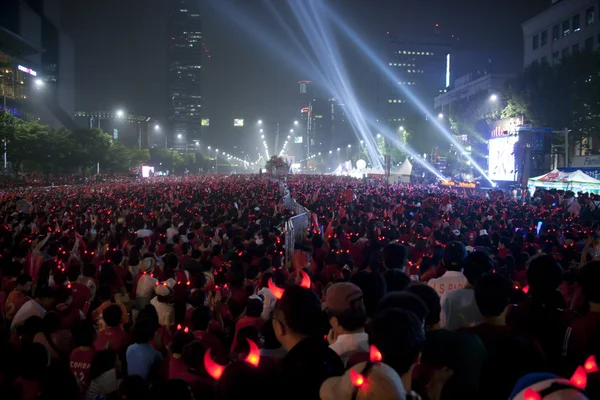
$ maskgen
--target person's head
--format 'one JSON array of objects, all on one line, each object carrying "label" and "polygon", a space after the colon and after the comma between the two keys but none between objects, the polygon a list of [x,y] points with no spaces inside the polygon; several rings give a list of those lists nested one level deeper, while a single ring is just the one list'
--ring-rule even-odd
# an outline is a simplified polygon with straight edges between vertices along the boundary
[{"label": "person's head", "polygon": [[142,377],[138,375],[129,375],[122,381],[119,387],[119,395],[122,400],[146,400],[148,390],[148,386]]},{"label": "person's head", "polygon": [[217,400],[235,400],[244,398],[248,398],[250,394],[266,398],[274,398],[281,393],[278,386],[280,381],[274,373],[268,368],[261,365],[255,367],[244,361],[235,361],[226,367],[221,377],[217,382],[215,391]]},{"label": "person's head", "polygon": [[151,400],[178,399],[183,400],[191,400],[194,398],[189,384],[184,379],[172,379],[154,384],[150,389],[148,399]]},{"label": "person's head", "polygon": [[465,258],[464,263],[463,273],[467,279],[470,285],[475,286],[479,278],[483,275],[488,273],[492,271],[494,267],[494,263],[490,256],[486,252],[482,251],[476,251],[471,253]]},{"label": "person's head", "polygon": [[93,358],[91,363],[90,370],[90,374],[89,381],[91,382],[106,372],[117,367],[117,356],[116,352],[112,349],[107,349],[96,353]]},{"label": "person's head", "polygon": [[114,328],[118,327],[121,321],[122,315],[122,311],[119,306],[115,304],[116,305],[111,305],[107,307],[102,311],[102,315],[103,319],[108,327],[112,327]]},{"label": "person's head", "polygon": [[404,310],[411,312],[419,319],[422,325],[425,323],[429,311],[424,301],[416,295],[407,291],[399,292],[388,293],[381,301],[379,307],[378,314],[388,309],[393,308]]},{"label": "person's head", "polygon": [[263,310],[263,303],[262,301],[259,297],[253,296],[249,298],[247,303],[246,310],[246,315],[250,317],[260,317]]},{"label": "person's head", "polygon": [[44,378],[39,387],[39,393],[38,400],[53,400],[57,399],[66,400],[79,400],[81,397],[79,386],[74,374],[70,372],[67,368],[47,368]]},{"label": "person's head", "polygon": [[578,281],[581,287],[584,296],[588,302],[600,304],[600,261],[593,261],[586,264],[579,270]]},{"label": "person's head", "polygon": [[410,278],[403,272],[399,269],[391,269],[384,272],[383,276],[386,284],[386,289],[387,293],[401,291],[407,288],[411,283]]},{"label": "person's head", "polygon": [[408,254],[407,248],[403,245],[399,243],[391,243],[384,247],[383,252],[383,260],[384,264],[387,269],[399,269],[400,271],[404,271],[405,266]]},{"label": "person's head", "polygon": [[497,317],[505,313],[509,304],[512,290],[512,284],[507,278],[499,274],[489,274],[480,278],[475,286],[475,300],[482,316],[487,317]]},{"label": "person's head", "polygon": [[326,293],[323,309],[327,314],[331,326],[337,334],[348,333],[364,329],[367,318],[366,310],[363,301],[363,295],[361,289],[357,286],[349,282],[336,283],[329,287]]},{"label": "person's head", "polygon": [[[329,378],[322,383],[319,395],[322,400],[368,400],[391,399],[404,399],[406,395],[406,391],[400,377],[392,367],[384,363],[378,362],[373,364],[362,362],[347,370],[343,376]],[[357,372],[363,376],[364,382],[359,388],[352,383],[351,375],[351,371]]]},{"label": "person's head", "polygon": [[183,351],[182,356],[185,363],[189,368],[196,369],[202,369],[203,361],[204,354],[206,350],[205,346],[199,341],[192,341],[183,347]]},{"label": "person's head", "polygon": [[83,320],[76,324],[73,330],[73,337],[74,343],[76,347],[91,347],[95,341],[96,335],[96,331],[94,327],[93,323],[87,320]]},{"label": "person's head", "polygon": [[386,295],[386,287],[385,282],[381,275],[365,270],[358,272],[351,277],[350,281],[361,289],[363,293],[363,299],[368,316],[371,317],[375,314],[380,301]]},{"label": "person's head", "polygon": [[277,339],[288,351],[304,338],[319,335],[322,309],[320,300],[312,290],[295,285],[287,288],[282,297],[277,303],[273,315],[273,326]]},{"label": "person's head", "polygon": [[57,312],[51,311],[45,314],[43,318],[43,330],[45,334],[50,334],[54,333],[58,331],[60,327],[61,319],[60,315]]},{"label": "person's head", "polygon": [[154,337],[157,327],[154,321],[148,318],[140,319],[139,317],[133,328],[133,342],[140,344],[145,344],[149,342]]},{"label": "person's head", "polygon": [[81,274],[81,269],[79,265],[71,265],[67,270],[67,277],[70,282],[76,282],[79,277]]},{"label": "person's head", "polygon": [[236,353],[246,355],[250,352],[250,348],[247,340],[249,340],[261,347],[262,343],[262,338],[259,331],[256,327],[252,326],[247,326],[242,328],[237,331],[237,346],[235,350]]},{"label": "person's head", "polygon": [[54,298],[56,302],[57,308],[61,308],[59,306],[63,307],[67,307],[71,304],[72,300],[72,293],[71,289],[65,286],[61,286],[57,288],[56,289],[54,293]]},{"label": "person's head", "polygon": [[31,290],[32,284],[32,278],[29,274],[23,273],[18,276],[16,280],[17,288],[21,291],[25,293],[27,293]]},{"label": "person's head", "polygon": [[459,242],[454,241],[448,243],[445,248],[442,259],[444,265],[447,270],[452,271],[461,271],[463,267],[463,263],[467,255],[465,245]]},{"label": "person's head", "polygon": [[371,330],[369,334],[369,342],[377,348],[381,353],[383,357],[383,361],[390,366],[401,376],[411,373],[414,365],[418,363],[420,354],[425,342],[425,334],[422,323],[419,318],[409,311],[396,308],[390,308],[378,313],[372,321]]},{"label": "person's head", "polygon": [[22,375],[25,379],[32,380],[38,380],[42,379],[50,361],[48,353],[45,347],[39,343],[29,343],[22,348],[22,359],[27,360],[27,368],[23,368]]},{"label": "person's head", "polygon": [[434,329],[440,322],[441,307],[439,296],[435,290],[429,286],[424,284],[416,284],[410,286],[407,290],[420,298],[426,305],[429,312],[425,320],[425,328],[428,330]]},{"label": "person's head", "polygon": [[191,321],[193,330],[196,331],[206,331],[212,319],[212,314],[210,308],[204,305],[200,305],[192,311]]},{"label": "person's head", "polygon": [[54,298],[55,292],[53,288],[45,286],[37,289],[36,292],[36,300],[44,309],[49,310],[53,308],[55,302]]},{"label": "person's head", "polygon": [[190,343],[194,340],[194,336],[192,332],[187,331],[186,333],[184,329],[180,329],[175,332],[170,345],[170,349],[171,353],[176,354],[182,354],[184,346]]},{"label": "person's head", "polygon": [[[509,400],[525,400],[537,398],[548,400],[589,400],[584,392],[577,389],[573,385],[569,380],[547,372],[536,372],[527,374],[518,379],[509,397]],[[532,398],[531,391],[538,395]]]},{"label": "person's head", "polygon": [[558,287],[562,279],[562,269],[553,257],[549,255],[541,255],[531,259],[527,272],[527,281],[530,288],[529,293],[535,298],[543,299],[548,297],[553,294]]}]

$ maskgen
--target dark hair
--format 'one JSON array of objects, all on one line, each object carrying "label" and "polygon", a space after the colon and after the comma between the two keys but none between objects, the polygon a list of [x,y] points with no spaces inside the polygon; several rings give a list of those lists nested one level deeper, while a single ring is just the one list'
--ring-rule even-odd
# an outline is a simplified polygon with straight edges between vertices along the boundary
[{"label": "dark hair", "polygon": [[527,279],[532,297],[544,299],[552,296],[552,295],[559,285],[562,279],[562,269],[553,257],[549,255],[541,255],[531,259],[527,272]]},{"label": "dark hair", "polygon": [[476,251],[469,254],[464,261],[464,266],[463,273],[467,279],[469,283],[474,287],[477,281],[481,276],[490,272],[494,269],[494,263],[490,256],[486,252],[482,251]]},{"label": "dark hair", "polygon": [[43,376],[48,364],[49,358],[48,352],[42,344],[33,342],[35,343],[29,343],[22,348],[21,357],[22,360],[27,360],[27,368],[22,368],[22,377],[29,380],[40,380]]},{"label": "dark hair", "polygon": [[276,308],[282,311],[287,326],[291,331],[302,335],[309,336],[319,335],[320,329],[320,322],[322,314],[322,309],[320,300],[312,290],[295,285],[287,288],[282,297],[276,304]]},{"label": "dark hair", "polygon": [[386,364],[390,366],[401,376],[407,373],[416,361],[418,356],[422,350],[425,342],[425,333],[421,322],[412,312],[395,308],[391,308],[378,313],[373,320],[371,326],[371,330],[369,334],[369,342],[375,346],[381,353]]},{"label": "dark hair", "polygon": [[194,331],[203,331],[207,330],[210,323],[212,319],[212,314],[210,308],[204,305],[200,305],[192,311],[191,319],[192,327]]},{"label": "dark hair", "polygon": [[184,332],[184,330],[177,330],[174,334],[170,345],[170,349],[172,353],[178,354],[182,354],[184,346],[190,343],[194,340],[194,335],[190,332]]},{"label": "dark hair", "polygon": [[215,398],[218,400],[231,400],[247,398],[249,393],[261,393],[260,397],[269,398],[275,398],[280,392],[278,385],[281,380],[271,371],[267,370],[261,365],[257,368],[244,361],[237,361],[228,365],[223,374],[216,384],[216,394]]},{"label": "dark hair", "polygon": [[71,265],[67,270],[67,277],[70,282],[75,282],[78,278],[81,273],[81,268],[77,265]]},{"label": "dark hair", "polygon": [[423,284],[416,284],[410,286],[407,290],[412,293],[419,297],[426,305],[429,311],[426,319],[425,320],[425,324],[427,327],[431,326],[440,322],[440,318],[441,310],[440,300],[439,296],[435,290],[427,285]]},{"label": "dark hair", "polygon": [[17,277],[16,282],[17,285],[24,285],[28,283],[33,281],[32,277],[28,274],[26,273],[22,273]]},{"label": "dark hair", "polygon": [[90,368],[90,372],[89,381],[92,381],[107,371],[115,367],[117,356],[115,351],[111,349],[105,349],[95,354],[94,358],[92,360]]},{"label": "dark hair", "polygon": [[147,397],[148,386],[145,381],[141,376],[137,375],[129,375],[124,378],[119,387],[119,395],[121,399],[128,400],[145,400]]},{"label": "dark hair", "polygon": [[59,330],[60,326],[61,319],[58,313],[53,311],[49,311],[44,315],[43,320],[43,332],[48,335],[53,333]]},{"label": "dark hair", "polygon": [[405,273],[398,269],[391,269],[384,272],[383,277],[386,283],[386,289],[387,293],[404,290],[411,284],[411,280]]},{"label": "dark hair", "polygon": [[261,329],[261,333],[264,339],[264,349],[277,349],[281,347],[281,343],[278,341],[273,328],[272,319],[264,323]]},{"label": "dark hair", "polygon": [[247,326],[242,328],[237,331],[237,347],[233,350],[239,354],[247,354],[250,349],[247,340],[248,339],[252,341],[258,345],[260,341],[260,332],[256,327],[252,326]]},{"label": "dark hair", "polygon": [[138,319],[133,328],[132,336],[135,343],[142,344],[148,343],[154,336],[157,328],[155,322],[148,318],[142,319]]},{"label": "dark hair", "polygon": [[254,298],[248,300],[246,308],[246,315],[250,317],[260,317],[263,310],[263,302],[259,299]]},{"label": "dark hair", "polygon": [[185,363],[188,366],[195,369],[201,367],[203,362],[203,357],[206,350],[204,345],[199,341],[193,341],[184,346],[182,356]]},{"label": "dark hair", "polygon": [[408,254],[407,248],[403,245],[399,243],[391,243],[384,247],[383,252],[383,260],[387,269],[398,269],[402,270],[404,269]]},{"label": "dark hair", "polygon": [[43,287],[36,289],[36,298],[40,299],[45,298],[54,298],[55,296],[55,290],[52,288],[47,286],[43,286]]},{"label": "dark hair", "polygon": [[421,322],[423,324],[428,316],[429,310],[424,301],[416,295],[407,291],[400,292],[388,293],[380,302],[378,313],[390,308],[396,308],[412,312]]},{"label": "dark hair", "polygon": [[114,304],[109,306],[102,311],[102,316],[108,327],[118,327],[121,321],[122,315],[122,310],[118,305]]},{"label": "dark hair", "polygon": [[357,273],[351,277],[350,282],[358,286],[363,291],[363,300],[367,311],[367,315],[372,317],[376,311],[380,301],[386,295],[386,289],[385,282],[381,275],[365,270],[364,270]]},{"label": "dark hair", "polygon": [[182,379],[172,379],[154,384],[150,389],[148,400],[154,400],[175,399],[182,400],[192,400],[192,392],[187,382]]},{"label": "dark hair", "polygon": [[80,400],[80,392],[78,384],[74,374],[66,368],[57,367],[59,368],[47,368],[46,373],[40,385],[39,390],[40,394],[37,400],[53,400],[57,399],[66,400]]},{"label": "dark hair", "polygon": [[58,286],[60,287],[56,288],[54,296],[57,304],[65,303],[72,295],[72,291],[68,288],[64,286]]},{"label": "dark hair", "polygon": [[84,320],[77,323],[73,330],[73,335],[74,343],[76,347],[80,347],[84,346],[88,347],[93,345],[96,332],[95,328],[92,322],[87,320]]},{"label": "dark hair", "polygon": [[489,274],[480,278],[476,284],[474,293],[477,305],[482,315],[489,317],[500,316],[509,304],[512,290],[512,286],[511,281],[499,274]]},{"label": "dark hair", "polygon": [[600,261],[593,261],[586,264],[579,270],[578,281],[581,287],[583,294],[588,302],[600,303]]},{"label": "dark hair", "polygon": [[345,331],[355,331],[361,328],[363,328],[367,320],[367,313],[362,298],[361,298],[351,303],[350,307],[342,311],[332,311],[328,310],[327,313],[328,318],[336,317],[338,322]]}]

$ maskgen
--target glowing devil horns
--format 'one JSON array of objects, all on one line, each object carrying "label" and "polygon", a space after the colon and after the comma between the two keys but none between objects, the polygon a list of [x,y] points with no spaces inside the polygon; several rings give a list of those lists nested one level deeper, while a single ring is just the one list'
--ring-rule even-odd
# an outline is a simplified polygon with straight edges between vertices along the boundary
[{"label": "glowing devil horns", "polygon": [[[268,282],[268,287],[269,289],[276,299],[280,300],[282,297],[285,291],[283,288],[276,286],[271,278]],[[312,284],[311,280],[308,274],[304,271],[300,269],[300,273],[302,277],[300,284],[300,286],[307,289],[311,288]]]},{"label": "glowing devil horns", "polygon": [[[366,382],[366,377],[359,373],[352,368],[350,371],[350,380],[353,386],[359,388]],[[372,344],[369,349],[369,358],[371,363],[380,362],[382,361],[382,353]]]},{"label": "glowing devil horns", "polygon": [[[570,384],[577,388],[582,390],[586,387],[588,378],[587,377],[588,374],[594,373],[599,371],[595,356],[591,354],[586,360],[582,366],[577,367],[577,368],[572,376],[569,380]],[[523,400],[542,400],[541,394],[531,388],[527,388],[523,395]]]},{"label": "glowing devil horns", "polygon": [[[223,374],[225,370],[226,366],[221,365],[213,360],[210,354],[210,349],[207,349],[204,355],[204,365],[207,372],[214,380],[219,380]],[[247,338],[246,339],[249,345],[250,350],[247,357],[243,360],[254,367],[258,367],[260,362],[260,352],[258,346],[254,342]]]}]

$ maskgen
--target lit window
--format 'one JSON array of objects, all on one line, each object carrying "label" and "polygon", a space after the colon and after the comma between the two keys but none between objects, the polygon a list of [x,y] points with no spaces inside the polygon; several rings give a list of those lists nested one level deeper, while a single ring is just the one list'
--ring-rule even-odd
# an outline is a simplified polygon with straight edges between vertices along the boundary
[{"label": "lit window", "polygon": [[392,100],[390,99],[387,101],[390,103],[392,103]]},{"label": "lit window", "polygon": [[591,7],[586,10],[586,25],[589,25],[594,23],[595,21],[595,11],[594,7]]},{"label": "lit window", "polygon": [[573,17],[572,21],[573,27],[573,32],[576,32],[580,30],[580,15],[578,14],[574,16]]},{"label": "lit window", "polygon": [[394,64],[390,63],[389,62],[389,66],[392,66]]},{"label": "lit window", "polygon": [[563,33],[563,37],[568,36],[570,33],[570,22],[569,20],[565,20],[564,22],[563,20],[562,27]]}]

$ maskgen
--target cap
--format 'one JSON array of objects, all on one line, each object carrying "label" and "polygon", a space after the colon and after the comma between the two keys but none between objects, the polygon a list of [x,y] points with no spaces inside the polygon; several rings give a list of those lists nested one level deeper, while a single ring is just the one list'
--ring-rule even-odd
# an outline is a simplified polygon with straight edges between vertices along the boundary
[{"label": "cap", "polygon": [[164,297],[169,296],[170,292],[171,292],[169,288],[161,283],[155,287],[155,292],[158,296],[162,296]]},{"label": "cap", "polygon": [[459,230],[455,230],[453,231],[454,235],[459,236],[460,236],[460,231]]},{"label": "cap", "polygon": [[488,233],[486,229],[482,229],[479,231],[479,235],[481,236],[488,235]]},{"label": "cap", "polygon": [[454,241],[449,243],[445,246],[443,257],[443,261],[446,266],[458,266],[462,264],[467,255],[466,249],[464,245],[459,242]]},{"label": "cap", "polygon": [[362,290],[355,284],[348,282],[340,282],[332,285],[326,292],[325,300],[323,304],[323,310],[344,311],[352,307],[352,303],[362,298],[363,296]]},{"label": "cap", "polygon": [[357,390],[356,399],[396,400],[405,398],[406,392],[399,376],[394,369],[383,363],[374,363],[364,378],[364,382],[360,387],[356,388],[351,381],[350,371],[354,371],[362,374],[367,364],[366,362],[361,362],[346,371],[343,376],[330,378],[324,381],[320,389],[320,398],[323,400],[352,400],[354,391]]}]

